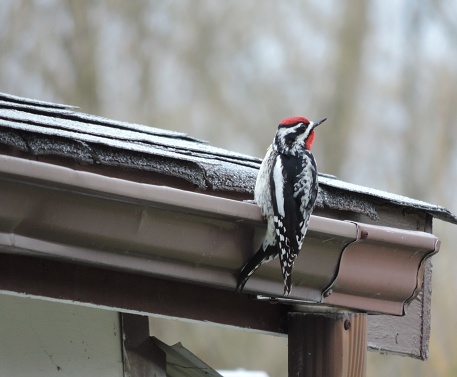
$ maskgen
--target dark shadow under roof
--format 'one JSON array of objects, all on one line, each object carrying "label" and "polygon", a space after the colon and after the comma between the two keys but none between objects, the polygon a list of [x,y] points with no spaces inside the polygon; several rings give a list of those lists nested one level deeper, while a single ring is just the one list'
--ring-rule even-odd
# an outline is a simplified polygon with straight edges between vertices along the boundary
[{"label": "dark shadow under roof", "polygon": [[[257,173],[261,159],[211,146],[204,142],[182,133],[136,124],[118,121],[77,112],[75,107],[28,99],[0,93],[0,149],[3,153],[15,155],[20,154],[27,158],[38,158],[55,163],[62,164],[61,158],[78,163],[81,170],[89,170],[104,167],[122,167],[131,180],[131,172],[137,173],[136,179],[148,182],[147,172],[153,172],[162,176],[179,180],[183,188],[190,190],[201,190],[215,195],[236,196],[242,199],[251,199]],[[363,214],[376,221],[378,215],[372,201],[426,212],[436,218],[453,223],[457,223],[457,217],[445,208],[405,197],[341,181],[333,177],[321,174],[319,179],[320,191],[317,207],[349,211]]]}]

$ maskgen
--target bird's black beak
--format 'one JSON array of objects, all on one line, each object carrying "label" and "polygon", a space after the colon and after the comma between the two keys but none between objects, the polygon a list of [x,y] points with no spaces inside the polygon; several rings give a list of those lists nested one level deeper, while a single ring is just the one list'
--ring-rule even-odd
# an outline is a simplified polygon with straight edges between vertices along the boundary
[{"label": "bird's black beak", "polygon": [[321,119],[320,119],[316,121],[312,122],[314,123],[313,125],[313,129],[315,128],[322,123],[327,120],[327,118],[323,118]]}]

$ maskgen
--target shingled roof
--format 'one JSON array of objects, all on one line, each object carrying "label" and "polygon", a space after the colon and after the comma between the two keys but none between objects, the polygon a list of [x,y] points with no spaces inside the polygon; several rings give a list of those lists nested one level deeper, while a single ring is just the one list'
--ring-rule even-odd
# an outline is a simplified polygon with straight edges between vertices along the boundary
[{"label": "shingled roof", "polygon": [[[22,98],[0,93],[0,260],[0,290],[7,292],[108,307],[114,310],[208,321],[272,334],[287,334],[284,317],[306,305],[320,305],[324,311],[335,306],[385,315],[368,315],[368,348],[423,358],[427,355],[430,323],[431,268],[428,259],[439,251],[440,241],[431,233],[433,217],[456,224],[457,217],[445,208],[408,198],[344,182],[321,173],[318,199],[305,242],[304,258],[298,258],[294,268],[294,289],[289,301],[281,299],[282,285],[276,260],[261,267],[249,281],[243,294],[234,293],[237,273],[253,252],[253,244],[264,235],[265,225],[258,206],[242,201],[251,198],[261,159],[211,146],[186,134],[84,114],[75,107]],[[284,305],[269,305],[272,296]]]},{"label": "shingled roof", "polygon": [[[34,158],[59,164],[60,159],[73,160],[77,169],[95,171],[101,174],[126,175],[132,180],[165,185],[172,178],[173,186],[192,191],[202,191],[214,195],[243,199],[251,199],[257,173],[261,159],[215,147],[185,134],[142,125],[118,121],[78,112],[76,107],[23,98],[7,94],[0,93],[0,148],[5,154],[20,155],[26,158]],[[320,189],[316,207],[326,209],[347,211],[365,215],[372,220],[377,220],[378,214],[373,202],[382,204],[423,211],[439,219],[457,224],[457,217],[445,208],[409,198],[341,181],[332,176],[320,174],[319,181]],[[156,173],[148,176],[147,171]],[[106,169],[114,166],[115,170]],[[98,169],[102,165],[105,169]]]}]

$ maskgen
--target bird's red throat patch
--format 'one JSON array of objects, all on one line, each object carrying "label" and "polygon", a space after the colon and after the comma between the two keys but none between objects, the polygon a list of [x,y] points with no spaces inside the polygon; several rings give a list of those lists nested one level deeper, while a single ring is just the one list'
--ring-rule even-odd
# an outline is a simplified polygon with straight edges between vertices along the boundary
[{"label": "bird's red throat patch", "polygon": [[307,150],[311,150],[312,144],[314,140],[315,136],[315,134],[314,129],[305,141],[305,146]]}]

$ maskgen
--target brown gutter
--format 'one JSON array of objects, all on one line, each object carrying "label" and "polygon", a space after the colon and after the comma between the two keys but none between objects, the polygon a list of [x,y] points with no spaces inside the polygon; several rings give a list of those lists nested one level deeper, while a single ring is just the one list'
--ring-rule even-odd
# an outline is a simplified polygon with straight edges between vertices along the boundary
[{"label": "brown gutter", "polygon": [[324,293],[323,302],[335,305],[347,305],[348,301],[351,302],[350,306],[359,307],[361,299],[375,312],[387,310],[392,313],[403,314],[404,307],[401,303],[407,304],[418,294],[421,287],[424,271],[424,261],[439,251],[440,241],[433,235],[425,232],[409,231],[392,228],[357,223],[357,239],[346,247],[343,252],[337,277]]},{"label": "brown gutter", "polygon": [[[236,283],[236,274],[255,249],[265,230],[265,226],[257,206],[242,202],[160,186],[149,185],[95,174],[50,164],[1,155],[0,163],[0,250],[7,253],[30,254],[112,269],[126,270],[172,280],[233,290]],[[313,216],[302,254],[298,258],[294,271],[294,286],[292,299],[302,302],[331,304],[364,311],[394,314],[403,314],[405,303],[417,294],[424,259],[438,251],[439,241],[432,235]],[[262,267],[248,282],[245,292],[270,296],[281,296],[282,284],[277,261]]]}]

